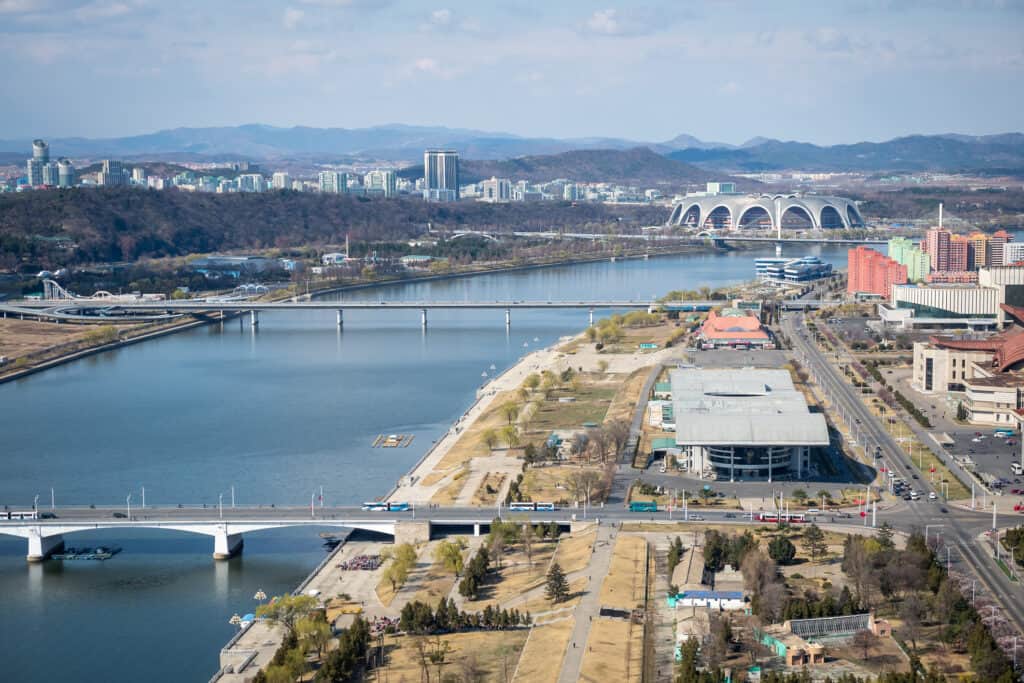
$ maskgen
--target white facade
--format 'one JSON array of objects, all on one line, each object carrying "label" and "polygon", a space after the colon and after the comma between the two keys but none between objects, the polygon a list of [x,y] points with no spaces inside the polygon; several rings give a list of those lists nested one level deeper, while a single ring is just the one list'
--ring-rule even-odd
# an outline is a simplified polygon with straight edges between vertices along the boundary
[{"label": "white facade", "polygon": [[243,174],[238,176],[237,181],[237,190],[240,192],[262,192],[266,191],[266,181],[262,174]]},{"label": "white facade", "polygon": [[923,287],[912,285],[894,285],[892,289],[892,304],[900,308],[914,308],[918,310],[933,309],[937,311],[933,317],[945,317],[942,312],[963,316],[989,317],[996,316],[999,309],[1000,298],[997,289],[967,285],[936,285]]},{"label": "white facade", "polygon": [[1022,389],[1024,389],[1024,379],[1015,375],[998,374],[993,376],[970,379],[965,382],[966,396],[965,404],[968,414],[968,420],[973,424],[1012,427],[1018,422],[1016,410],[1022,406]]},{"label": "white facade", "polygon": [[982,366],[990,364],[993,356],[990,352],[973,350],[961,350],[938,347],[928,342],[916,342],[914,346],[912,384],[917,391],[928,394],[945,394],[951,391],[963,391],[965,382],[977,375],[975,364]]},{"label": "white facade", "polygon": [[391,170],[374,170],[364,175],[363,183],[366,191],[374,193],[389,198],[396,196],[397,192],[397,177],[395,172]]},{"label": "white facade", "polygon": [[1010,242],[1003,245],[1003,265],[1009,266],[1010,265],[1019,262],[1024,261],[1024,242]]},{"label": "white facade", "polygon": [[499,202],[510,201],[512,196],[512,183],[508,179],[492,177],[490,180],[486,180],[481,183],[481,200],[491,202]]},{"label": "white facade", "polygon": [[345,194],[348,190],[348,180],[347,173],[335,171],[323,171],[319,173],[318,178],[320,192],[334,194]]},{"label": "white facade", "polygon": [[278,190],[291,189],[291,180],[290,175],[286,172],[275,172],[272,176],[272,188]]}]

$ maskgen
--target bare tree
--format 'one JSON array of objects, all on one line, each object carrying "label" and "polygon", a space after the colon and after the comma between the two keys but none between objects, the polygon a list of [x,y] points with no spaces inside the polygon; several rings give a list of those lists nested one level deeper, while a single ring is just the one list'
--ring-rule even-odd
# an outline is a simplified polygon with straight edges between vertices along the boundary
[{"label": "bare tree", "polygon": [[520,537],[524,552],[527,557],[529,566],[532,570],[532,558],[534,534],[534,529],[532,524],[527,520],[522,526]]},{"label": "bare tree", "polygon": [[599,460],[602,464],[605,462],[610,440],[606,431],[602,428],[592,428],[587,431],[587,436],[591,449],[596,455]]},{"label": "bare tree", "polygon": [[923,618],[926,612],[926,606],[920,598],[917,593],[910,593],[903,602],[900,611],[900,615],[902,622],[902,631],[911,642],[915,655],[917,651],[917,641],[922,635]]},{"label": "bare tree", "polygon": [[630,432],[630,425],[626,420],[620,419],[616,419],[607,424],[606,431],[610,440],[614,447],[616,458],[620,455],[628,440]]},{"label": "bare tree", "polygon": [[482,683],[486,678],[486,671],[480,664],[474,653],[470,653],[460,661],[461,679],[463,683]]},{"label": "bare tree", "polygon": [[853,637],[853,646],[862,651],[863,659],[867,660],[870,649],[871,650],[875,643],[876,638],[872,632],[866,629],[857,631]]},{"label": "bare tree", "polygon": [[589,501],[592,497],[593,493],[601,479],[601,473],[591,470],[584,470],[580,469],[572,472],[569,476],[567,484],[569,491],[577,502],[581,500]]}]

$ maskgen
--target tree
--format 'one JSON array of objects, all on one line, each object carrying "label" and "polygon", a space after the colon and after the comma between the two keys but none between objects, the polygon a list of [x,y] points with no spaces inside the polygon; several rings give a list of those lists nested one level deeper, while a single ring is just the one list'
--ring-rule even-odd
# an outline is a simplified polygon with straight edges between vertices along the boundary
[{"label": "tree", "polygon": [[501,413],[505,418],[510,426],[512,425],[518,416],[520,411],[520,406],[513,401],[506,401],[500,408]]},{"label": "tree", "polygon": [[669,580],[671,578],[677,565],[679,564],[682,558],[684,551],[683,545],[681,539],[677,536],[670,544],[667,559]]},{"label": "tree", "polygon": [[433,556],[435,561],[440,563],[449,571],[451,571],[458,579],[464,568],[463,552],[467,546],[465,541],[459,537],[451,541],[443,540],[436,547]]},{"label": "tree", "polygon": [[812,523],[805,531],[803,537],[802,542],[803,548],[811,555],[812,560],[816,561],[827,552],[827,545],[824,532],[817,525]]},{"label": "tree", "polygon": [[520,540],[522,544],[524,552],[527,556],[529,568],[532,568],[532,563],[533,543],[535,534],[533,525],[527,521],[522,525],[520,536]]},{"label": "tree", "polygon": [[883,550],[892,550],[896,547],[893,539],[894,531],[892,527],[888,521],[885,521],[878,529],[875,538]]},{"label": "tree", "polygon": [[793,498],[797,500],[799,504],[803,504],[807,501],[808,496],[807,492],[802,488],[798,488],[792,492]]},{"label": "tree", "polygon": [[876,637],[870,630],[863,629],[856,632],[853,637],[853,647],[862,651],[863,659],[867,660],[870,649],[874,646]]},{"label": "tree", "polygon": [[609,364],[607,360],[601,358],[597,364],[598,371],[603,374],[608,370]]},{"label": "tree", "polygon": [[285,595],[275,597],[271,602],[257,607],[256,616],[266,619],[284,628],[288,638],[295,637],[297,623],[306,617],[317,607],[318,603],[315,597],[304,595]]},{"label": "tree", "polygon": [[590,428],[586,434],[591,448],[596,454],[601,463],[605,463],[609,442],[610,440],[606,432],[603,428]]},{"label": "tree", "polygon": [[567,487],[570,493],[577,502],[581,500],[589,501],[592,497],[592,493],[600,481],[601,477],[600,473],[593,470],[579,469],[570,473],[567,482]]},{"label": "tree", "polygon": [[926,612],[926,606],[916,593],[911,593],[903,602],[900,609],[900,617],[902,621],[902,631],[911,642],[915,655],[917,652],[917,641],[921,636],[924,616]]},{"label": "tree", "polygon": [[489,451],[493,450],[498,441],[498,435],[495,429],[491,428],[486,428],[481,435],[481,440],[486,446]]},{"label": "tree", "polygon": [[547,599],[554,603],[559,603],[568,599],[569,593],[569,585],[564,573],[558,562],[552,564],[547,574],[545,591]]},{"label": "tree", "polygon": [[437,681],[442,681],[442,669],[447,662],[447,655],[451,649],[450,643],[446,640],[442,640],[440,636],[436,636],[427,655],[429,660],[437,669]]},{"label": "tree", "polygon": [[518,428],[513,424],[508,424],[502,428],[501,433],[503,438],[508,445],[509,448],[514,448],[518,445],[520,437]]},{"label": "tree", "polygon": [[536,390],[539,386],[541,382],[541,377],[537,373],[533,373],[526,377],[523,383],[524,386],[531,391]]},{"label": "tree", "polygon": [[616,456],[620,455],[629,438],[630,430],[630,424],[625,420],[619,418],[608,423],[605,428],[609,438],[614,446],[614,451]]},{"label": "tree", "polygon": [[768,546],[768,554],[771,559],[780,564],[789,564],[794,558],[796,553],[796,549],[793,543],[785,536],[779,535],[772,539]]},{"label": "tree", "polygon": [[318,658],[321,657],[331,637],[331,628],[323,618],[315,618],[311,616],[301,619],[296,625],[296,633],[303,646],[316,652]]}]

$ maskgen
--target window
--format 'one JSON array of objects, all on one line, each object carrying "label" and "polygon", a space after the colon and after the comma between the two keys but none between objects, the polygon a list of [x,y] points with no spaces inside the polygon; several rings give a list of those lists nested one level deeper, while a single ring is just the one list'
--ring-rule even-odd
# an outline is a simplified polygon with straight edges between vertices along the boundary
[{"label": "window", "polygon": [[933,388],[933,359],[928,357],[925,361],[925,380],[924,389],[930,392]]}]

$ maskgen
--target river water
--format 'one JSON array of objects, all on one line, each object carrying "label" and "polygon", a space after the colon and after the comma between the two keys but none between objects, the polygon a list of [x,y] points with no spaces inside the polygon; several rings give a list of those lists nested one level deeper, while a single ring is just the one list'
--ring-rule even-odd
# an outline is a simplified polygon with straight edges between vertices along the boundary
[{"label": "river water", "polygon": [[[124,504],[131,493],[134,513],[144,490],[147,505],[229,503],[232,486],[238,504],[305,504],[323,488],[326,504],[353,504],[384,494],[469,405],[484,377],[503,370],[527,352],[586,326],[585,310],[513,311],[511,329],[506,332],[503,310],[430,311],[427,331],[420,329],[419,311],[346,311],[344,331],[337,331],[334,311],[265,312],[255,334],[244,319],[201,328],[85,359],[0,387],[1,503],[26,510],[38,494],[40,507],[67,504]],[[212,561],[212,538],[160,531],[96,531],[68,537],[68,545],[120,545],[125,551],[108,562],[53,562],[27,567],[25,541],[0,535],[0,658],[11,680],[204,681],[217,669],[219,649],[234,631],[227,618],[254,610],[253,593],[279,594],[294,587],[325,556],[315,529],[285,529],[248,535],[243,555],[228,562]],[[753,258],[775,253],[771,249],[595,263],[380,287],[335,295],[345,299],[466,300],[650,299],[673,289],[711,288],[753,279]],[[372,441],[380,433],[415,433],[413,446],[402,449],[371,449]],[[814,246],[793,255],[815,254],[841,268],[846,264],[846,247]]]}]

